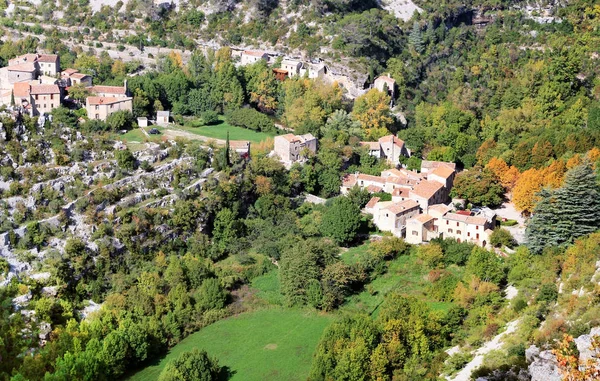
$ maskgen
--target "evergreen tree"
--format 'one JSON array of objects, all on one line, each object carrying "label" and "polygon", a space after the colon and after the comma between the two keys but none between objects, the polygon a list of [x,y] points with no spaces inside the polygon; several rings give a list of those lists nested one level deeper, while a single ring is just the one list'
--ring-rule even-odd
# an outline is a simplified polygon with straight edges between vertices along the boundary
[{"label": "evergreen tree", "polygon": [[533,214],[528,223],[526,229],[527,245],[533,253],[541,253],[546,246],[554,245],[558,245],[559,241],[556,230],[558,220],[556,200],[552,193],[549,189],[544,189],[538,193],[540,200],[536,205],[533,211]]},{"label": "evergreen tree", "polygon": [[588,161],[567,172],[563,186],[552,193],[545,189],[538,194],[541,198],[534,208],[534,213],[527,226],[526,233],[528,244],[533,253],[541,253],[544,248],[572,242],[576,238],[592,233],[600,229],[600,188],[593,169]]},{"label": "evergreen tree", "polygon": [[568,171],[565,177],[563,186],[555,192],[557,202],[559,215],[559,222],[557,225],[558,233],[564,242],[570,242],[574,239],[594,232],[600,229],[600,187],[596,180],[596,176],[590,162],[586,162]]},{"label": "evergreen tree", "polygon": [[225,147],[223,151],[223,163],[224,163],[226,167],[230,167],[231,163],[230,162],[230,147],[229,132],[227,132],[226,143]]},{"label": "evergreen tree", "polygon": [[11,90],[11,97],[10,104],[11,106],[15,106],[15,101],[14,90]]},{"label": "evergreen tree", "polygon": [[425,49],[425,46],[420,27],[418,22],[413,23],[413,28],[408,38],[409,42],[418,53],[422,53]]}]

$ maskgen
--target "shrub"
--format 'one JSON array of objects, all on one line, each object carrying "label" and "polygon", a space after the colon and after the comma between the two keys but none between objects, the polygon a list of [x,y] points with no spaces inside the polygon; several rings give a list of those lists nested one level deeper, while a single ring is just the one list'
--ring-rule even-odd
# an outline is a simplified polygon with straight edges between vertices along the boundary
[{"label": "shrub", "polygon": [[211,125],[216,124],[219,122],[218,113],[214,111],[206,111],[201,114],[201,118],[204,125]]},{"label": "shrub", "polygon": [[491,235],[490,239],[490,243],[495,247],[503,247],[505,246],[511,248],[515,246],[516,242],[514,238],[508,230],[504,229],[495,229]]},{"label": "shrub", "polygon": [[536,298],[537,303],[538,302],[554,302],[557,300],[558,296],[558,291],[557,286],[553,283],[546,283],[541,286],[538,294]]},{"label": "shrub", "polygon": [[253,109],[247,108],[241,109],[229,110],[225,116],[228,123],[232,125],[249,129],[256,131],[269,132],[275,132],[276,130],[274,123],[269,117]]}]

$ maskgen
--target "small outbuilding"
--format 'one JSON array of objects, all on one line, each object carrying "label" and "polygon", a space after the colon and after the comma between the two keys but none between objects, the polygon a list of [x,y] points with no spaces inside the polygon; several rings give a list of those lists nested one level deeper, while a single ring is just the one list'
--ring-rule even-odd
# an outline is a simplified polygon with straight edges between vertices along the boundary
[{"label": "small outbuilding", "polygon": [[146,117],[138,117],[137,120],[138,126],[141,127],[148,127],[148,118]]},{"label": "small outbuilding", "polygon": [[168,111],[158,111],[157,114],[156,120],[156,124],[160,126],[166,126],[169,124],[170,120],[170,112]]}]

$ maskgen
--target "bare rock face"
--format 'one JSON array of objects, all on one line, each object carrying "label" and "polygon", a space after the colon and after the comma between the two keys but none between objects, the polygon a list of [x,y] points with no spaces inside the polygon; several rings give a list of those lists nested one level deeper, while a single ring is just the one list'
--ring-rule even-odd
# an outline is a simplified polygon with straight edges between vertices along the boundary
[{"label": "bare rock face", "polygon": [[533,345],[526,350],[526,359],[530,364],[528,368],[531,377],[531,381],[562,381],[562,377],[558,368],[556,358],[552,352],[548,350],[541,351],[535,346]]},{"label": "bare rock face", "polygon": [[[552,352],[548,350],[541,351],[533,345],[526,350],[526,359],[529,364],[529,371],[532,381],[562,381],[563,379],[557,364],[556,358]],[[584,362],[593,357],[599,357],[600,353],[591,349],[592,340],[596,336],[600,336],[600,327],[596,327],[591,329],[589,334],[582,335],[574,339],[575,343],[580,354],[580,361]]]}]

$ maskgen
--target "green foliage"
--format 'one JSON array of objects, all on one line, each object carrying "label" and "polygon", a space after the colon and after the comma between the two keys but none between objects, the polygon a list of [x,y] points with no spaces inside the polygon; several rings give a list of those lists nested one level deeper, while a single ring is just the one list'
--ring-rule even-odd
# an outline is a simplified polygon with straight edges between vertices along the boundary
[{"label": "green foliage", "polygon": [[587,162],[568,171],[562,187],[554,191],[542,190],[539,194],[540,199],[534,208],[533,215],[529,221],[526,229],[527,245],[535,253],[540,253],[547,247],[551,247],[573,242],[578,237],[594,232],[600,228],[600,187],[590,163]]},{"label": "green foliage", "polygon": [[118,164],[120,168],[127,170],[134,170],[136,167],[137,161],[129,149],[125,149],[123,150],[118,150],[115,154],[116,159]]},{"label": "green foliage", "polygon": [[500,248],[505,247],[512,248],[516,246],[516,242],[512,235],[508,230],[504,229],[495,229],[490,238],[490,243],[492,246]]},{"label": "green foliage", "polygon": [[502,204],[504,195],[504,189],[499,181],[488,169],[474,168],[473,169],[459,173],[456,177],[451,193],[452,197],[463,198],[467,203],[471,203],[475,205],[481,205],[491,207],[496,207]]},{"label": "green foliage", "polygon": [[467,273],[475,275],[484,281],[496,284],[503,282],[506,276],[505,269],[502,259],[497,255],[495,253],[479,247],[474,247],[470,256],[466,264],[466,269]]},{"label": "green foliage", "polygon": [[339,244],[345,245],[355,240],[360,228],[361,220],[361,215],[359,207],[351,199],[344,197],[338,197],[333,201],[332,205],[328,207],[323,216],[320,229],[323,235],[331,238]]},{"label": "green foliage", "polygon": [[272,133],[276,131],[273,121],[268,117],[253,109],[247,108],[237,109],[229,110],[225,115],[227,122],[231,125],[250,129],[250,130],[266,132]]},{"label": "green foliage", "polygon": [[214,381],[218,380],[220,369],[218,361],[209,357],[206,351],[195,349],[191,351],[182,353],[177,359],[171,361],[162,371],[158,380],[161,381]]}]

